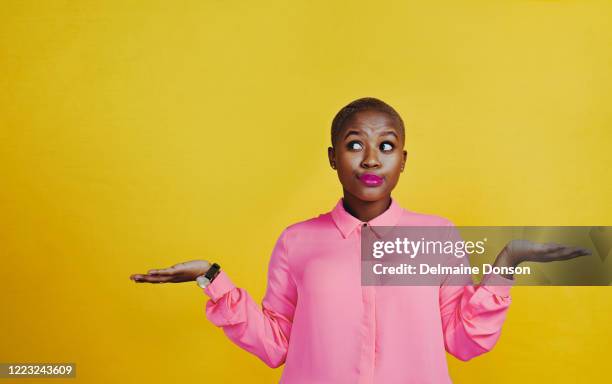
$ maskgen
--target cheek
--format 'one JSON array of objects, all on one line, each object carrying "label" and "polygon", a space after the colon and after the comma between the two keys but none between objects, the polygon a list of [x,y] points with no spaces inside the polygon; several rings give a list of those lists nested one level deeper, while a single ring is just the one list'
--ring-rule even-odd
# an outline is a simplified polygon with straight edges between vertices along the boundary
[{"label": "cheek", "polygon": [[361,159],[360,155],[355,154],[345,153],[339,159],[339,170],[343,173],[352,173],[360,167]]},{"label": "cheek", "polygon": [[345,166],[338,169],[338,174],[339,178],[343,183],[349,181],[353,179],[355,174],[352,168],[350,167]]},{"label": "cheek", "polygon": [[399,172],[401,168],[402,161],[402,157],[400,156],[390,156],[389,158],[385,159],[384,164],[385,167],[388,171],[393,172]]},{"label": "cheek", "polygon": [[401,170],[402,158],[400,157],[389,158],[385,165],[385,172],[388,180],[390,184],[394,186],[398,181],[401,175]]}]

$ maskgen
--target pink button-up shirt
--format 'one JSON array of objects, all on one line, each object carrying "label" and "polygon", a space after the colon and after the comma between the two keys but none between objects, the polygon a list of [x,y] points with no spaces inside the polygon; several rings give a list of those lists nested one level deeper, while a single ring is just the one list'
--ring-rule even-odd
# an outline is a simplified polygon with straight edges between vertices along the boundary
[{"label": "pink button-up shirt", "polygon": [[[462,360],[467,360],[490,350],[498,340],[510,301],[509,290],[513,281],[491,274],[478,286],[362,286],[360,242],[363,222],[346,212],[340,199],[333,211],[290,226],[284,230],[277,241],[269,263],[267,289],[261,306],[243,289],[235,286],[223,270],[204,291],[210,298],[206,304],[206,317],[223,331],[235,344],[257,356],[271,367],[285,366],[280,382],[285,384],[450,383],[445,355],[446,351]],[[421,214],[402,209],[393,198],[390,207],[383,213],[366,224],[374,226],[450,226],[452,222],[437,216]]]}]

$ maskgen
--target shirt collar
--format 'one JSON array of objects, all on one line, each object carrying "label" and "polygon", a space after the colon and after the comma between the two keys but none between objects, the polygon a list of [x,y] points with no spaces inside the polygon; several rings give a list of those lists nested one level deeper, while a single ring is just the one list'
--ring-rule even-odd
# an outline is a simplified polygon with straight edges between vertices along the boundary
[{"label": "shirt collar", "polygon": [[[345,239],[358,227],[365,223],[356,218],[346,211],[343,205],[343,200],[341,197],[332,211],[331,210],[331,215],[336,225],[342,234]],[[397,203],[395,199],[391,198],[391,203],[388,209],[378,216],[367,222],[368,225],[373,226],[395,226],[403,212],[403,208]]]}]

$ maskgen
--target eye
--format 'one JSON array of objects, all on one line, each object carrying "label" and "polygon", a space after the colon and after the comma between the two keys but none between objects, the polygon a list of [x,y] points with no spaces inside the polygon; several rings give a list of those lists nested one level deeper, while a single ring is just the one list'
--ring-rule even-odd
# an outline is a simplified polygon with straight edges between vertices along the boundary
[{"label": "eye", "polygon": [[361,143],[357,141],[352,141],[348,143],[347,148],[350,150],[359,150],[363,149],[363,147]]},{"label": "eye", "polygon": [[393,144],[389,142],[383,142],[380,146],[381,151],[385,152],[389,152],[393,150],[394,148]]}]

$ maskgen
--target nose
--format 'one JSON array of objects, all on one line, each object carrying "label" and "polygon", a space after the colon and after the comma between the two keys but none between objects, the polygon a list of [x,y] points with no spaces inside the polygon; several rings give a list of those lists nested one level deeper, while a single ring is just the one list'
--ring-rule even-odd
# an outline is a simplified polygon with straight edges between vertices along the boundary
[{"label": "nose", "polygon": [[376,168],[380,167],[380,163],[377,156],[376,151],[370,148],[363,151],[364,157],[361,163],[361,167],[368,169],[371,168]]}]

